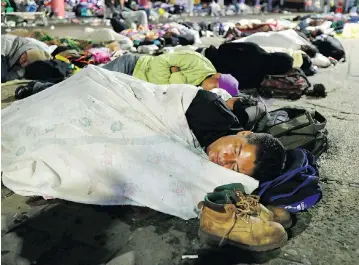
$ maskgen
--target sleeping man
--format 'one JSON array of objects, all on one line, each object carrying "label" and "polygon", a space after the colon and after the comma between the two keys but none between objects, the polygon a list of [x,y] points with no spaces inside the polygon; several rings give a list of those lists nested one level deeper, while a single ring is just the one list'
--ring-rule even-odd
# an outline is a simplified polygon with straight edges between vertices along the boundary
[{"label": "sleeping man", "polygon": [[220,88],[224,89],[233,96],[238,95],[238,81],[231,75],[218,73],[212,63],[202,55],[194,51],[182,50],[164,54],[157,56],[126,54],[103,66],[105,69],[130,75],[142,80],[158,85],[171,84],[188,84],[202,87],[204,89],[209,91],[215,88]]},{"label": "sleeping man", "polygon": [[199,90],[186,112],[186,116],[189,127],[192,131],[201,145],[208,155],[208,159],[213,162],[222,166],[238,172],[243,173],[260,181],[270,180],[280,175],[285,159],[285,152],[283,147],[279,141],[271,135],[262,133],[254,133],[243,129],[249,116],[242,105],[240,100],[229,100],[225,102],[216,94],[203,90]]},{"label": "sleeping man", "polygon": [[2,111],[2,177],[4,185],[22,196],[42,196],[46,198],[58,198],[76,202],[104,205],[133,205],[144,206],[185,219],[196,217],[196,206],[206,193],[223,184],[241,182],[248,194],[258,187],[259,182],[274,178],[280,174],[285,160],[285,151],[279,141],[267,134],[258,134],[243,130],[242,124],[234,113],[239,113],[242,107],[240,100],[230,100],[226,102],[213,93],[190,85],[154,85],[126,75],[105,70],[99,67],[89,66],[70,78],[31,97],[14,103]]},{"label": "sleeping man", "polygon": [[25,68],[27,65],[36,61],[43,61],[51,59],[49,47],[45,44],[41,42],[34,39],[30,38],[17,37],[13,35],[6,34],[1,36],[1,83],[17,79],[22,79],[25,73]]}]

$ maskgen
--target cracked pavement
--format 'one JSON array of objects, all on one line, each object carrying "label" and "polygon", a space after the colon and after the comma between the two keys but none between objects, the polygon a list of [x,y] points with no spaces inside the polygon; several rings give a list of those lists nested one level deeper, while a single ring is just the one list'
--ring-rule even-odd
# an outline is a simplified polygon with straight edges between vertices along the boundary
[{"label": "cracked pavement", "polygon": [[[359,136],[359,126],[357,122],[359,117],[359,64],[359,40],[342,40],[347,53],[347,62],[327,69],[320,69],[318,74],[310,78],[311,83],[322,83],[327,87],[328,95],[325,99],[313,99],[305,98],[292,102],[276,100],[272,108],[287,105],[297,105],[315,109],[326,117],[330,143],[329,151],[320,160],[320,174],[323,190],[323,198],[317,206],[304,213],[298,214],[296,224],[289,232],[291,238],[282,249],[264,253],[249,253],[232,247],[218,248],[211,248],[199,242],[197,235],[198,220],[184,221],[146,208],[121,206],[107,207],[84,205],[67,202],[60,202],[44,206],[30,207],[24,203],[25,197],[10,194],[2,200],[2,264],[11,265],[19,264],[56,265],[97,265],[104,264],[115,265],[119,264],[154,265],[184,264],[191,265],[263,264],[274,265],[297,265],[301,264],[312,265],[351,265],[359,263],[359,213],[357,205],[359,198]],[[182,260],[182,255],[198,255],[198,259]]]}]

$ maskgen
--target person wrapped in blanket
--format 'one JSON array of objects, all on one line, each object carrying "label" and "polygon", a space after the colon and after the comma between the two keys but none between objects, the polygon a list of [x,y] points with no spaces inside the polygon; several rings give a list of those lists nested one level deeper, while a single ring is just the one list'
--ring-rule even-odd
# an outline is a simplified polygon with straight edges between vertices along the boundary
[{"label": "person wrapped in blanket", "polygon": [[1,83],[3,83],[11,80],[20,79],[24,77],[25,71],[25,67],[31,63],[38,61],[43,61],[51,59],[51,56],[49,51],[49,47],[45,44],[41,42],[34,39],[28,38],[19,37],[12,35],[7,34],[5,35],[1,35]]},{"label": "person wrapped in blanket", "polygon": [[[287,157],[285,149],[278,139],[269,134],[263,133],[256,133],[247,129],[250,121],[251,115],[248,111],[248,105],[255,105],[249,96],[229,97],[226,99],[211,91],[200,89],[192,101],[185,114],[188,125],[201,146],[208,156],[209,161],[234,171],[248,175],[262,182],[272,180],[280,175],[284,168]],[[37,196],[28,198],[27,203],[31,205],[40,205],[47,202],[40,197]]]},{"label": "person wrapped in blanket", "polygon": [[103,68],[112,71],[120,72],[154,84],[187,84],[199,86],[208,91],[217,88],[225,89],[232,97],[238,95],[238,82],[232,75],[218,73],[212,63],[202,55],[193,51],[181,50],[170,53],[164,54],[157,56],[138,55],[128,54],[122,56],[103,66]]},{"label": "person wrapped in blanket", "polygon": [[263,133],[254,133],[248,129],[251,117],[251,115],[247,108],[247,98],[243,97],[238,97],[230,98],[225,101],[218,95],[210,91],[203,90],[199,90],[186,112],[187,123],[198,141],[207,154],[210,161],[227,168],[250,176],[262,182],[271,180],[280,175],[284,167],[286,159],[286,153],[285,149],[278,139],[269,134]]},{"label": "person wrapped in blanket", "polygon": [[[225,167],[248,175],[262,181],[273,178],[279,175],[284,165],[285,157],[285,150],[281,143],[269,134],[254,133],[249,130],[258,115],[252,115],[261,111],[255,108],[251,110],[251,106],[256,106],[257,102],[250,102],[253,98],[239,94],[238,89],[238,81],[230,75],[218,73],[210,61],[200,54],[192,51],[174,51],[176,52],[155,56],[125,55],[102,67],[108,70],[124,73],[154,84],[189,84],[203,87],[199,91],[186,112],[187,122],[200,144],[208,154],[210,161]],[[222,88],[228,92],[226,97],[220,96],[213,92],[218,88]]]}]

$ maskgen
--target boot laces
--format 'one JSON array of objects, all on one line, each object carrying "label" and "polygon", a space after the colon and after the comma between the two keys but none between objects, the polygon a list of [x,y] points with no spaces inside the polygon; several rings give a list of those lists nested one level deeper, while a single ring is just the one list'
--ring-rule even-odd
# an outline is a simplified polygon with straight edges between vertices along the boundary
[{"label": "boot laces", "polygon": [[[242,192],[238,191],[236,191],[237,198],[239,199],[239,202],[244,201],[246,201],[249,205],[250,210],[252,214],[260,215],[261,210],[260,203],[259,204],[260,197],[256,195],[249,195],[245,196]],[[238,204],[237,202],[236,206]]]},{"label": "boot laces", "polygon": [[249,219],[250,215],[249,217],[251,211],[249,202],[245,200],[241,200],[234,205],[236,205],[236,209],[234,219],[234,221],[231,227],[227,232],[222,238],[219,244],[221,247],[224,241],[232,231],[236,224],[238,219],[241,219],[248,223]]}]

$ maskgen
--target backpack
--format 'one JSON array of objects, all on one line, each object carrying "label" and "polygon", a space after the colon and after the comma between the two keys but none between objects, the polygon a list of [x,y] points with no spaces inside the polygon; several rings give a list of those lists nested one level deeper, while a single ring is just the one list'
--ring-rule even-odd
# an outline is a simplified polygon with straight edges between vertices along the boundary
[{"label": "backpack", "polygon": [[311,112],[303,108],[289,107],[285,107],[267,113],[255,124],[253,131],[255,132],[268,133],[277,138],[278,138],[287,150],[298,148],[302,148],[307,150],[317,157],[327,150],[328,144],[326,125],[326,119],[319,112],[315,111]]},{"label": "backpack", "polygon": [[258,188],[257,192],[260,197],[260,201],[265,205],[270,205],[282,207],[292,213],[296,213],[307,210],[319,202],[322,196],[322,191],[319,182],[319,177],[317,165],[314,156],[307,151],[302,149],[287,150],[287,159],[285,169],[283,174],[273,180],[262,183]]},{"label": "backpack", "polygon": [[266,98],[281,98],[290,99],[295,100],[293,99],[298,99],[311,87],[311,83],[308,80],[303,71],[299,69],[294,68],[287,73],[282,75],[269,75],[265,76],[264,80],[262,81],[261,86],[258,90],[258,94]]}]

